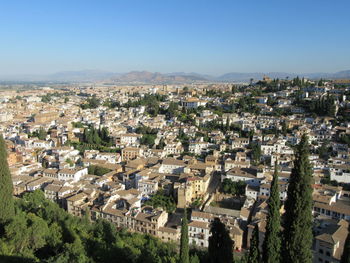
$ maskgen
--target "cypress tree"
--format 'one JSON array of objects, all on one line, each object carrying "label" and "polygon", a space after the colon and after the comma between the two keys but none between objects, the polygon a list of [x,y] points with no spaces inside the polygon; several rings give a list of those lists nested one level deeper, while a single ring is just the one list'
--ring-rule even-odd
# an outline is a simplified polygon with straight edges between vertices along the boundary
[{"label": "cypress tree", "polygon": [[187,212],[185,207],[184,215],[183,216],[181,230],[180,249],[180,263],[189,263],[189,246],[188,229],[188,225]]},{"label": "cypress tree", "polygon": [[14,215],[13,189],[12,179],[8,165],[7,158],[7,154],[4,139],[0,133],[0,225],[2,225],[9,221]]},{"label": "cypress tree", "polygon": [[308,138],[304,134],[296,150],[296,154],[293,168],[291,174],[288,189],[288,195],[285,207],[284,241],[284,245],[283,262],[290,263],[308,263],[312,262],[312,249],[311,251],[313,235],[312,234],[312,195],[311,180],[312,172],[309,160],[309,151]]},{"label": "cypress tree", "polygon": [[233,263],[233,242],[225,225],[221,222],[219,218],[215,218],[211,225],[211,235],[209,238],[209,246],[208,250],[209,254],[209,262],[214,263],[218,262],[223,263]]},{"label": "cypress tree", "polygon": [[279,211],[280,207],[280,201],[278,184],[278,180],[277,161],[275,165],[275,170],[272,181],[271,186],[270,196],[268,200],[269,210],[266,226],[266,230],[265,237],[263,245],[263,263],[276,263],[280,262],[281,240],[280,232],[281,228],[280,215]]},{"label": "cypress tree", "polygon": [[341,262],[339,263],[350,263],[350,222],[348,228],[348,233],[347,237],[345,241],[343,253],[341,258]]},{"label": "cypress tree", "polygon": [[256,224],[252,234],[250,245],[249,253],[248,256],[247,263],[257,263],[261,262],[260,259],[259,240],[259,229],[258,224]]}]

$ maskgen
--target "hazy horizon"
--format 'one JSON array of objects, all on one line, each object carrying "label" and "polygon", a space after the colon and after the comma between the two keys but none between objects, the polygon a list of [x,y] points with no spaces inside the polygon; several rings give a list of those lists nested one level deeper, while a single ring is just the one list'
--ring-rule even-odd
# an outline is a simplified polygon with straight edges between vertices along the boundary
[{"label": "hazy horizon", "polygon": [[15,0],[1,3],[0,29],[2,33],[2,40],[0,44],[0,76],[27,75],[45,75],[63,71],[79,71],[88,69],[122,73],[133,71],[146,71],[163,73],[180,72],[193,72],[217,76],[231,72],[247,73],[260,72],[315,73],[331,73],[350,69],[350,36],[346,33],[350,27],[348,16],[350,2],[345,0],[335,2],[323,1],[294,1],[290,3],[282,1],[252,1],[246,2],[222,1],[218,2],[210,1],[103,1],[99,2],[91,1],[19,1]]},{"label": "hazy horizon", "polygon": [[350,71],[350,65],[348,69],[341,69],[333,72],[296,72],[274,71],[245,71],[247,72],[239,71],[230,71],[224,72],[217,74],[213,74],[194,71],[189,72],[181,71],[164,72],[158,71],[153,71],[145,69],[125,71],[123,72],[119,72],[111,70],[97,69],[81,69],[61,70],[52,72],[44,73],[23,73],[1,74],[0,72],[0,77],[12,77],[31,76],[36,77],[45,76],[49,76],[62,73],[77,73],[82,72],[80,73],[89,72],[97,72],[115,74],[127,74],[133,72],[147,72],[151,73],[170,74],[198,74],[204,76],[218,77],[227,74],[231,73],[244,74],[253,74],[276,73],[282,73],[291,74],[295,75],[300,74],[300,76],[310,74],[330,74],[337,73],[343,71]]}]

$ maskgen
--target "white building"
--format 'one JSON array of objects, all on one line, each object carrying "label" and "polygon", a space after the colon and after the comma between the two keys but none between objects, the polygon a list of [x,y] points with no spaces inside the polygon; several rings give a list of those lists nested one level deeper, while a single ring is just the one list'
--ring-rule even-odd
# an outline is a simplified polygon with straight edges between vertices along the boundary
[{"label": "white building", "polygon": [[138,184],[138,189],[142,194],[142,196],[148,196],[153,194],[157,192],[158,190],[158,182],[154,180],[149,180],[143,179],[139,181],[138,180],[137,186]]},{"label": "white building", "polygon": [[138,134],[130,133],[126,134],[122,134],[118,136],[117,135],[116,141],[116,145],[123,145],[130,146],[134,146],[139,144],[139,140],[141,139],[142,135]]},{"label": "white building", "polygon": [[170,142],[172,143],[167,143],[165,147],[164,148],[165,153],[166,151],[166,155],[171,155],[169,154],[177,155],[182,154],[180,153],[184,150],[183,149],[181,142]]},{"label": "white building", "polygon": [[340,183],[350,183],[350,165],[332,165],[334,166],[329,168],[330,174],[330,179],[333,180],[334,180]]},{"label": "white building", "polygon": [[198,98],[193,97],[185,99],[181,102],[183,107],[188,108],[186,109],[191,109],[198,108],[200,106],[204,106],[206,105],[206,101],[198,99]]},{"label": "white building", "polygon": [[179,160],[172,158],[166,158],[168,159],[164,159],[159,169],[159,173],[179,174],[183,172],[186,165],[183,160]]},{"label": "white building", "polygon": [[192,153],[200,155],[202,152],[203,151],[208,148],[209,144],[208,142],[191,142],[189,145],[189,152]]},{"label": "white building", "polygon": [[229,179],[235,182],[242,181],[243,181],[251,186],[259,186],[263,178],[259,177],[257,172],[255,169],[245,168],[233,168],[221,176],[221,180],[224,181],[224,179]]},{"label": "white building", "polygon": [[203,212],[197,211],[192,211],[191,217],[191,221],[188,225],[189,240],[189,244],[204,248],[207,248],[209,245],[210,227],[210,224],[212,220],[213,219],[211,214]]},{"label": "white building", "polygon": [[87,168],[83,168],[81,169],[63,169],[58,171],[58,179],[61,180],[68,180],[79,181],[83,176],[88,174],[88,170]]},{"label": "white building", "polygon": [[[279,196],[281,201],[286,201],[287,197],[287,184],[284,182],[279,182],[278,186],[279,188]],[[271,183],[264,183],[266,184],[261,184],[260,187],[259,195],[262,196],[269,197],[271,193]]]}]

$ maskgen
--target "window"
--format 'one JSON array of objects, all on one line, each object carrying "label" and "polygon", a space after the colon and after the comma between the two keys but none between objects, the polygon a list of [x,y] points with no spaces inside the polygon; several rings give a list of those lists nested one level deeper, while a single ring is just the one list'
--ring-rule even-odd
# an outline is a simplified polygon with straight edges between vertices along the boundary
[{"label": "window", "polygon": [[326,251],[326,255],[328,256],[332,256],[331,255],[329,251]]},{"label": "window", "polygon": [[319,249],[319,253],[322,254],[323,254],[323,249]]}]

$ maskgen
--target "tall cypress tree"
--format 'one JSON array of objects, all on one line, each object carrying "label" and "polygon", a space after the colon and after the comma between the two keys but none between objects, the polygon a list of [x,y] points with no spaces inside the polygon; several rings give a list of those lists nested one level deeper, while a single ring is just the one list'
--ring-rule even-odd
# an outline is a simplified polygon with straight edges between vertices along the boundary
[{"label": "tall cypress tree", "polygon": [[254,229],[252,235],[250,243],[250,247],[248,256],[247,263],[257,263],[261,262],[260,258],[259,241],[259,229],[258,224],[256,224]]},{"label": "tall cypress tree", "polygon": [[225,225],[221,222],[219,218],[215,218],[211,225],[211,235],[209,238],[209,246],[208,250],[209,254],[209,262],[214,263],[218,262],[223,263],[233,263],[233,242]]},{"label": "tall cypress tree", "polygon": [[14,215],[13,189],[12,179],[8,165],[7,158],[7,154],[4,139],[0,133],[0,225],[2,225],[10,220]]},{"label": "tall cypress tree", "polygon": [[312,234],[312,194],[311,181],[312,171],[309,159],[309,151],[308,138],[304,134],[296,150],[294,165],[291,174],[288,189],[288,195],[285,207],[284,241],[284,245],[283,262],[290,263],[308,263],[312,262],[312,249],[311,251],[313,235]]},{"label": "tall cypress tree", "polygon": [[280,201],[278,183],[278,179],[277,162],[275,165],[275,169],[271,186],[270,196],[268,200],[269,210],[267,220],[265,237],[263,245],[263,263],[280,263],[281,239],[280,233],[281,227],[281,223],[279,210],[280,208]]},{"label": "tall cypress tree", "polygon": [[347,237],[345,241],[343,253],[341,259],[341,263],[350,263],[350,222],[348,228],[348,233]]},{"label": "tall cypress tree", "polygon": [[187,212],[185,207],[184,212],[184,213],[182,221],[181,231],[180,248],[180,263],[189,263],[189,246],[188,229],[188,225]]}]

